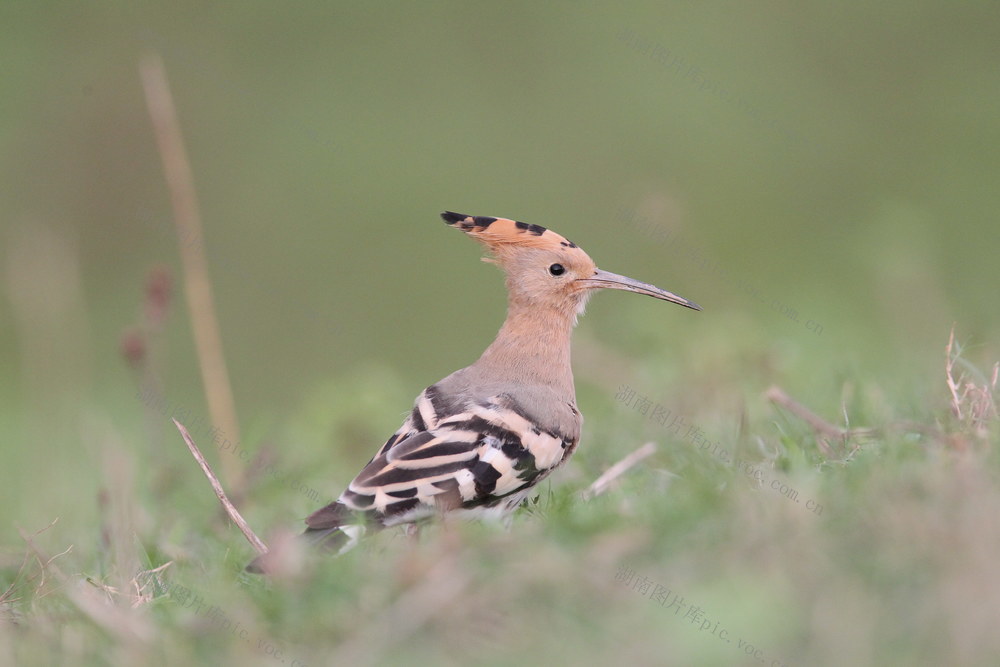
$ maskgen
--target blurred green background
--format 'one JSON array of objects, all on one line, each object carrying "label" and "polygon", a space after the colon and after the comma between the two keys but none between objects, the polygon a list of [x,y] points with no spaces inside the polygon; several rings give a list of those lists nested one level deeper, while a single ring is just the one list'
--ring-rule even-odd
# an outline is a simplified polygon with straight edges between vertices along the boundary
[{"label": "blurred green background", "polygon": [[[845,385],[878,385],[907,418],[928,418],[926,405],[944,406],[944,348],[953,322],[972,359],[986,368],[1000,356],[1000,186],[1000,11],[995,3],[545,3],[4,2],[0,7],[0,280],[0,469],[0,543],[20,549],[17,525],[35,531],[57,516],[71,536],[93,533],[107,440],[144,463],[143,407],[135,398],[137,377],[121,357],[121,333],[141,318],[145,278],[153,265],[169,267],[177,290],[157,352],[167,396],[208,419],[180,281],[178,243],[167,189],[138,73],[140,56],[157,52],[164,59],[194,172],[225,351],[246,447],[275,440],[286,466],[306,466],[308,484],[331,497],[389,432],[420,389],[475,359],[501,325],[505,307],[502,279],[479,260],[480,248],[439,221],[440,210],[507,217],[551,227],[586,249],[601,267],[659,285],[702,304],[702,314],[619,293],[595,297],[577,332],[577,375],[586,428],[639,417],[614,409],[616,391],[629,382],[655,402],[719,399],[712,428],[733,435],[743,408],[759,409],[766,386],[777,383],[835,422],[842,422]],[[160,445],[210,511],[214,502],[175,435],[161,425]],[[293,521],[278,494],[263,523]],[[641,443],[610,440],[608,463]],[[351,413],[359,423],[330,430],[331,414]],[[302,514],[316,504],[300,497],[287,502]]]}]

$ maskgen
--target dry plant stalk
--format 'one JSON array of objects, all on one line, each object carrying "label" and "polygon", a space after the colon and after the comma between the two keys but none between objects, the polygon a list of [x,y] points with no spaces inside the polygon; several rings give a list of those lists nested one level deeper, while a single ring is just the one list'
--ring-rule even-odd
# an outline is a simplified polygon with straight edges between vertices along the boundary
[{"label": "dry plant stalk", "polygon": [[238,526],[248,541],[258,554],[262,555],[268,552],[268,548],[253,531],[229,499],[219,481],[185,427],[176,419],[171,419],[178,429],[192,454],[209,480],[223,508],[232,521]]},{"label": "dry plant stalk", "polygon": [[609,468],[593,482],[583,494],[583,499],[588,500],[606,492],[614,481],[638,463],[652,455],[657,450],[654,442],[648,442],[632,452]]},{"label": "dry plant stalk", "polygon": [[952,351],[954,342],[954,326],[953,324],[946,349],[946,381],[952,397],[952,401],[951,405],[953,414],[960,420],[963,419],[958,385],[953,376],[953,371],[954,365],[957,355],[953,355]]},{"label": "dry plant stalk", "polygon": [[71,551],[72,546],[56,556],[48,557],[35,543],[33,538],[54,525],[54,520],[49,526],[31,535],[18,527],[21,536],[34,556],[39,566],[42,579],[38,586],[39,591],[44,585],[46,572],[50,572],[71,603],[92,622],[109,634],[129,645],[139,642],[149,642],[154,636],[153,630],[147,618],[136,615],[108,602],[117,591],[105,585],[98,585],[91,581],[97,588],[80,585],[62,571],[55,562],[57,558]]},{"label": "dry plant stalk", "polygon": [[1000,361],[994,365],[991,378],[980,386],[971,381],[966,380],[964,374],[960,374],[955,380],[954,366],[961,356],[961,346],[956,346],[954,338],[954,324],[946,348],[946,382],[951,395],[951,410],[955,417],[977,431],[984,429],[991,418],[996,418],[998,414],[994,397],[1000,373]]},{"label": "dry plant stalk", "polygon": [[[143,570],[136,573],[130,581],[129,584],[134,591],[131,604],[132,608],[136,608],[150,602],[154,599],[154,593],[150,593],[146,592],[146,587],[155,581],[157,575],[173,564],[172,560],[150,570]],[[145,583],[140,583],[140,577],[145,578]]]},{"label": "dry plant stalk", "polygon": [[807,423],[815,433],[817,444],[821,452],[828,458],[833,458],[837,455],[830,446],[828,441],[836,441],[845,447],[850,438],[856,436],[868,436],[875,433],[875,429],[867,428],[845,429],[831,424],[791,397],[782,389],[774,384],[765,392],[764,397],[771,402],[784,408]]},{"label": "dry plant stalk", "polygon": [[[170,193],[179,240],[185,290],[206,398],[213,423],[235,443],[240,441],[234,401],[224,357],[220,330],[216,315],[203,240],[203,231],[190,163],[188,159],[162,59],[157,55],[146,55],[140,63],[140,73]],[[222,457],[222,469],[227,482],[237,495],[242,491],[242,476],[236,458]]]},{"label": "dry plant stalk", "polygon": [[772,386],[765,393],[766,399],[785,408],[808,424],[816,432],[831,438],[843,439],[849,432],[829,423],[804,406],[793,399],[778,386]]}]

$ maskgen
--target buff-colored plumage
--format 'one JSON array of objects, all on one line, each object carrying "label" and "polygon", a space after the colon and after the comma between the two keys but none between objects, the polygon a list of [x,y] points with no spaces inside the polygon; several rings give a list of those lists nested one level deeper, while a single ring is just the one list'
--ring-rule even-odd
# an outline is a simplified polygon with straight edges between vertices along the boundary
[{"label": "buff-colored plumage", "polygon": [[[568,459],[579,443],[582,419],[577,407],[570,358],[570,334],[590,295],[599,287],[632,291],[700,310],[694,303],[653,286],[598,269],[589,256],[571,241],[543,227],[501,218],[476,217],[447,212],[441,218],[487,247],[488,260],[505,271],[509,313],[495,340],[475,362],[422,391],[410,415],[348,486],[338,500],[308,516],[306,538],[338,550],[367,527],[375,528],[418,521],[440,512],[508,515],[538,483]],[[266,555],[247,568],[260,572],[266,565]]]}]

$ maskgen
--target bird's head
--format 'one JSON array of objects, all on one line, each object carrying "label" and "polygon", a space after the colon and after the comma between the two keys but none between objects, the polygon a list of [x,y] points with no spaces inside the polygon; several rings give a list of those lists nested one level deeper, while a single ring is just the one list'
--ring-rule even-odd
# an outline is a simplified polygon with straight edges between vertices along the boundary
[{"label": "bird's head", "polygon": [[487,247],[490,254],[485,260],[497,264],[506,272],[508,293],[512,302],[531,307],[547,307],[576,314],[581,313],[594,289],[602,288],[626,290],[650,296],[697,310],[702,308],[689,300],[649,284],[599,269],[587,253],[570,241],[553,231],[540,226],[502,218],[471,216],[445,211],[441,216],[446,223],[461,230]]}]

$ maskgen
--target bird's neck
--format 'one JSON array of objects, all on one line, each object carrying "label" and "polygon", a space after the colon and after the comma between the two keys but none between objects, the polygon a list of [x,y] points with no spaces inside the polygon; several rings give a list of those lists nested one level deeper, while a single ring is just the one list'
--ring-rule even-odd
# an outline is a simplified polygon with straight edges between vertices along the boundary
[{"label": "bird's neck", "polygon": [[571,334],[576,320],[575,309],[548,307],[522,303],[512,299],[508,304],[507,317],[496,338],[475,364],[496,379],[522,384],[549,386],[572,401],[575,397],[570,351]]}]

